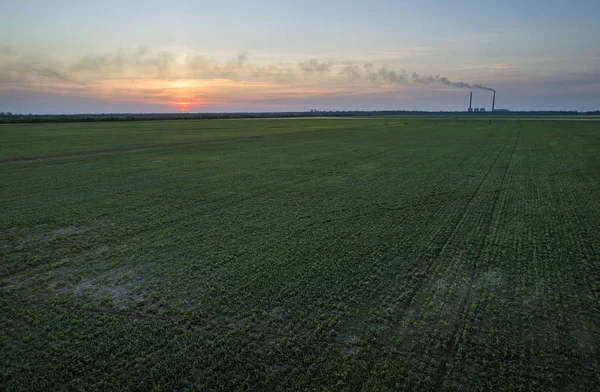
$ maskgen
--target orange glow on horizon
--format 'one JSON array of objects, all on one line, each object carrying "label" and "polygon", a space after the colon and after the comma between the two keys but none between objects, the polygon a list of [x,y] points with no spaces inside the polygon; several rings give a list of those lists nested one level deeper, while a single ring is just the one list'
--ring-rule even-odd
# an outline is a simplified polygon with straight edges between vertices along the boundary
[{"label": "orange glow on horizon", "polygon": [[183,100],[178,97],[173,97],[173,99],[162,103],[173,108],[178,111],[187,111],[189,110],[191,106],[195,106],[196,103],[191,101]]},{"label": "orange glow on horizon", "polygon": [[174,107],[179,111],[184,111],[182,112],[189,111],[191,105],[195,103],[193,102],[173,102],[169,105]]},{"label": "orange glow on horizon", "polygon": [[165,95],[170,98],[169,105],[179,111],[183,112],[187,112],[193,107],[201,105],[205,103],[196,99],[199,92],[198,90],[204,87],[203,83],[198,83],[198,81],[178,80],[171,83],[165,90]]},{"label": "orange glow on horizon", "polygon": [[56,82],[36,85],[37,90],[69,95],[91,96],[109,101],[120,102],[133,102],[161,106],[167,110],[179,112],[193,112],[208,108],[233,106],[240,102],[246,107],[262,107],[265,101],[271,106],[277,106],[278,100],[293,99],[306,99],[316,95],[333,94],[340,96],[359,95],[365,93],[373,93],[382,91],[382,87],[358,83],[340,86],[317,83],[307,83],[299,84],[278,82],[239,81],[228,79],[180,79],[168,80],[124,77],[117,79],[104,79],[91,82],[84,88],[79,86],[73,87],[69,84]]}]

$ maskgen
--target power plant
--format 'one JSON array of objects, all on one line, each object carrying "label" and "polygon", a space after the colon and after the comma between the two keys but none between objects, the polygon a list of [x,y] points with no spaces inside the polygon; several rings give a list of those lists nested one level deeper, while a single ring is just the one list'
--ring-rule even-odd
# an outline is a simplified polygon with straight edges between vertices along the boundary
[{"label": "power plant", "polygon": [[[470,113],[473,112],[481,113],[482,112],[486,112],[486,108],[473,108],[472,105],[473,96],[473,92],[470,92],[469,106],[467,111]],[[495,112],[496,111],[495,106],[495,101],[496,91],[492,89],[488,89],[492,91],[493,91],[493,98],[492,103],[491,112]],[[502,109],[498,109],[498,111],[508,111],[503,109]]]}]

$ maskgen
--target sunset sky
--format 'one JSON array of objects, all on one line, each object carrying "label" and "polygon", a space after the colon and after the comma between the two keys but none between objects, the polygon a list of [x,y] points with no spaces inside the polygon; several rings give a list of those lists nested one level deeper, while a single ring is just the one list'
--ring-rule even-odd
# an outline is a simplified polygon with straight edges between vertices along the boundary
[{"label": "sunset sky", "polygon": [[152,1],[22,1],[3,0],[0,5],[0,111],[22,113],[199,112],[329,110],[466,110],[469,92],[474,91],[474,106],[491,108],[491,91],[456,87],[456,83],[480,84],[498,90],[496,107],[517,110],[600,110],[600,2],[596,1],[396,1],[386,0],[274,1]]}]

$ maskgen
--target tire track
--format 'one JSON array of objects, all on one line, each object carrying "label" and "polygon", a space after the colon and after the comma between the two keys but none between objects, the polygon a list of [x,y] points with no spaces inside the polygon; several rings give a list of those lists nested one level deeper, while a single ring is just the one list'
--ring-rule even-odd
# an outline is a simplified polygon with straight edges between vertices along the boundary
[{"label": "tire track", "polygon": [[[452,362],[455,356],[457,343],[456,340],[465,323],[465,318],[470,302],[474,280],[477,272],[476,265],[474,265],[469,276],[467,286],[467,291],[459,307],[457,322],[450,335],[446,343],[446,348],[442,351],[444,358],[450,358],[449,362]],[[499,197],[503,187],[508,170],[510,167],[512,160],[520,135],[520,128],[516,137],[506,166],[498,189],[496,192],[489,220],[487,223],[483,238],[475,254],[475,262],[480,259],[488,239],[492,226],[493,221],[497,208]],[[442,366],[439,367],[435,385],[435,390],[441,390],[448,375],[450,369],[445,361]]]},{"label": "tire track", "polygon": [[246,141],[266,139],[270,137],[308,133],[323,132],[323,130],[307,130],[309,131],[286,132],[275,133],[263,135],[241,136],[228,138],[212,139],[207,139],[183,142],[165,143],[124,147],[119,147],[97,150],[91,150],[70,152],[55,154],[22,157],[4,158],[0,159],[0,163],[21,162],[50,159],[97,155],[110,153],[140,151],[151,149],[158,149],[174,147],[179,147],[193,145],[212,144],[239,141]]},{"label": "tire track", "polygon": [[455,236],[457,231],[464,219],[476,195],[479,194],[486,180],[489,176],[503,152],[504,152],[509,143],[508,141],[498,153],[493,162],[473,193],[463,207],[460,213],[460,217],[456,222],[450,233],[440,248],[432,259],[432,261],[426,265],[424,273],[422,274],[423,278],[418,283],[419,289],[415,289],[408,298],[405,303],[409,306],[411,305],[423,284],[427,278],[430,271],[433,266],[436,265],[440,257],[447,247],[450,242]]},{"label": "tire track", "polygon": [[39,160],[69,157],[73,157],[95,155],[110,153],[121,152],[140,151],[150,149],[156,149],[200,144],[204,144],[235,141],[262,139],[262,136],[244,136],[242,137],[216,139],[211,139],[173,143],[166,143],[150,145],[126,147],[119,147],[107,149],[97,150],[78,151],[74,152],[55,154],[44,155],[24,157],[17,157],[0,159],[0,163],[18,162]]},{"label": "tire track", "polygon": [[[429,276],[429,273],[434,266],[438,264],[440,257],[447,247],[450,242],[455,236],[461,224],[464,220],[471,204],[475,198],[481,191],[487,179],[503,153],[511,141],[509,139],[502,147],[496,156],[474,191],[472,193],[460,212],[459,217],[454,226],[442,245],[432,258],[430,262],[426,265],[423,273],[418,272],[421,277],[417,280],[415,289],[409,294],[408,298],[399,305],[404,305],[403,309],[410,307],[418,293],[420,293],[423,286]],[[379,337],[375,342],[370,343],[369,348],[371,351],[371,355],[376,356],[386,347],[386,342]],[[437,352],[439,353],[424,356],[439,358],[444,365],[449,362],[450,358],[448,354],[444,352]],[[363,381],[366,383],[369,376]],[[371,375],[372,368],[369,372]]]}]

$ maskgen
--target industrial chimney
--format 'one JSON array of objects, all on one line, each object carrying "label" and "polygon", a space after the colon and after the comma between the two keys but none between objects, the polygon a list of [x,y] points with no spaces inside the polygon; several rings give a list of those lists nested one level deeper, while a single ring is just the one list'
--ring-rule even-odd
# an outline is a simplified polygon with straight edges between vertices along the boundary
[{"label": "industrial chimney", "polygon": [[472,106],[472,94],[473,94],[471,91],[470,96],[470,101],[469,105],[468,112],[472,112],[473,111]]},{"label": "industrial chimney", "polygon": [[493,90],[493,99],[492,108],[492,112],[494,112],[495,108],[495,98],[496,92],[497,91]]}]

